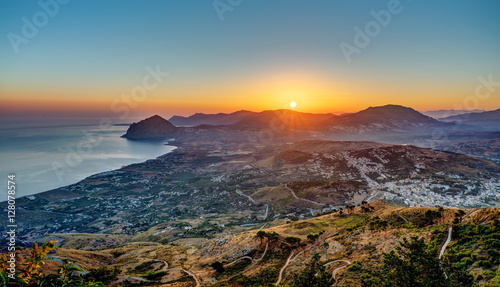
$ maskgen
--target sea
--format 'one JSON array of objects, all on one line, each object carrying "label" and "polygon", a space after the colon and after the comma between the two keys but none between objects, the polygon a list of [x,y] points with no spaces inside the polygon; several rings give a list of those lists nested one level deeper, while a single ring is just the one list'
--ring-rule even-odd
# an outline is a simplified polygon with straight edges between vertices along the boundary
[{"label": "sea", "polygon": [[93,174],[118,169],[124,166],[145,161],[170,152],[175,149],[167,140],[153,141],[146,141],[128,140],[121,137],[126,131],[129,125],[114,125],[107,127],[100,126],[96,124],[76,125],[42,125],[33,126],[10,126],[4,125],[0,126],[0,195],[6,198],[0,198],[0,202],[7,200],[8,175],[14,175],[16,197],[30,195],[50,190],[75,183]]}]

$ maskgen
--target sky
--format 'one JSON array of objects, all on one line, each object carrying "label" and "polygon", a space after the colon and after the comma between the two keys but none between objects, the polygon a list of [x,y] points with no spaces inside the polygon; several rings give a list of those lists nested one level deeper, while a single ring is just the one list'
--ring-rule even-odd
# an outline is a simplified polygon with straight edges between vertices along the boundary
[{"label": "sky", "polygon": [[113,116],[123,122],[153,114],[166,116],[235,111],[243,109],[257,111],[290,107],[292,101],[296,102],[295,110],[307,112],[353,112],[372,106],[399,104],[423,111],[443,109],[477,109],[492,110],[500,107],[500,1],[426,0],[335,1],[261,0],[171,1],[150,0],[132,1],[114,0],[102,1],[52,0],[30,1],[0,0],[0,117],[33,119],[38,117],[75,118]]}]

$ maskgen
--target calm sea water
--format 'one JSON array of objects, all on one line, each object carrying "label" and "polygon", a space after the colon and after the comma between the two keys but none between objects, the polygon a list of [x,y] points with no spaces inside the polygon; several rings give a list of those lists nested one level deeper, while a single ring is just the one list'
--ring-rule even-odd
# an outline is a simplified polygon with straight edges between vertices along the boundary
[{"label": "calm sea water", "polygon": [[[132,141],[119,137],[126,132],[128,126],[112,126],[103,131],[96,125],[88,125],[84,126],[56,126],[0,128],[0,186],[2,190],[0,194],[7,195],[7,174],[16,174],[17,197],[41,192],[75,183],[93,174],[116,169],[129,164],[142,162],[172,151],[175,147],[166,145],[166,141]],[[0,198],[1,202],[8,198]]]}]

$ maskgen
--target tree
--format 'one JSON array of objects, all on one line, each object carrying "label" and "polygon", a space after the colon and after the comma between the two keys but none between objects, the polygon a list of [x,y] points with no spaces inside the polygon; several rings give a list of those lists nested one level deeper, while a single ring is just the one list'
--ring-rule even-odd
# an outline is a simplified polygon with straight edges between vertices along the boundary
[{"label": "tree", "polygon": [[301,239],[296,237],[290,236],[289,236],[285,238],[285,242],[286,242],[292,245],[293,246],[298,246],[300,244],[301,240]]},{"label": "tree", "polygon": [[265,231],[261,230],[259,230],[256,235],[256,237],[260,239],[262,245],[263,238],[264,239],[266,237],[267,233]]},{"label": "tree", "polygon": [[309,241],[314,242],[319,238],[319,234],[308,234],[307,237],[309,240]]},{"label": "tree", "polygon": [[225,271],[225,269],[222,263],[218,261],[217,261],[213,263],[212,262],[211,267],[219,273],[224,273]]},{"label": "tree", "polygon": [[331,274],[327,273],[325,267],[320,262],[320,255],[316,252],[308,263],[307,263],[306,267],[295,279],[293,286],[300,287],[304,286],[313,287],[327,287],[332,286],[333,282]]},{"label": "tree", "polygon": [[459,211],[455,212],[455,218],[453,223],[456,224],[457,224],[461,222],[463,217],[465,214],[466,213],[462,210],[457,210]]},{"label": "tree", "polygon": [[[438,251],[426,243],[423,238],[413,237],[409,240],[404,238],[400,245],[388,253],[384,253],[383,266],[378,270],[373,272],[374,278],[367,278],[363,279],[363,286],[382,286],[387,287],[391,286],[410,287],[425,287],[470,286],[467,280],[455,286],[455,282],[467,278],[467,274],[463,274],[463,270],[459,273],[455,272],[456,270],[447,269],[448,279],[445,275],[438,258]],[[452,280],[448,278],[456,278],[456,280]]]}]

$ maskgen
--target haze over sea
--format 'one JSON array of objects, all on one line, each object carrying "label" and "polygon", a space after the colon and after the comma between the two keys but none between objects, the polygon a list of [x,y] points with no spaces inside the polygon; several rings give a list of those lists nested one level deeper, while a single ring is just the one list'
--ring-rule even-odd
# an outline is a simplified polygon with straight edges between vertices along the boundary
[{"label": "haze over sea", "polygon": [[6,181],[8,174],[16,174],[16,197],[38,193],[75,183],[93,174],[113,170],[133,163],[137,163],[152,159],[172,151],[175,147],[166,145],[166,141],[132,141],[120,137],[127,131],[128,126],[112,126],[102,131],[97,124],[55,126],[49,123],[25,124],[8,125],[4,122],[0,128],[0,177]]}]

